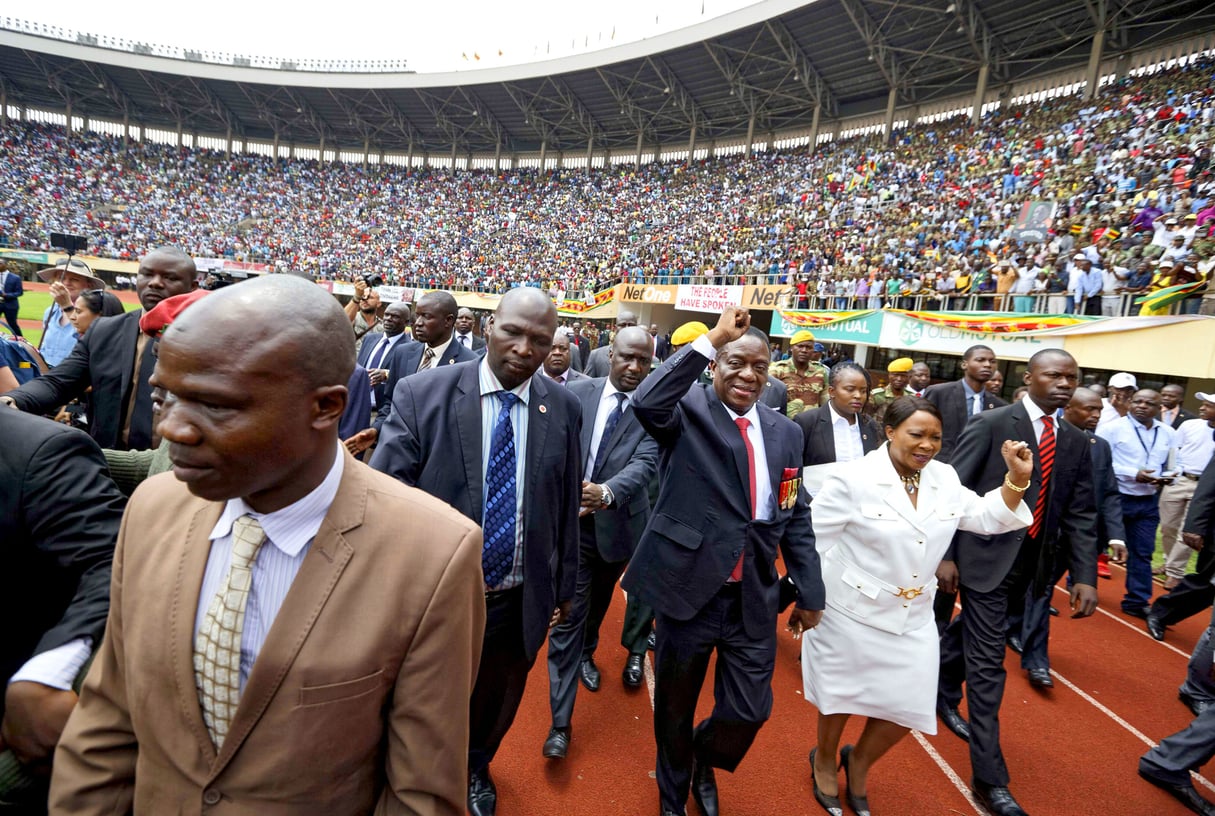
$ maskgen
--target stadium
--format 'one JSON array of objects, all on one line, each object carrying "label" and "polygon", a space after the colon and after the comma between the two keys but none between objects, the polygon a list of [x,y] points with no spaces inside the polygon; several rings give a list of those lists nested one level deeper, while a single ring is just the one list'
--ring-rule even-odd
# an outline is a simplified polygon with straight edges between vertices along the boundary
[{"label": "stadium", "polygon": [[[442,73],[415,73],[403,54],[373,61],[263,56],[159,45],[0,16],[0,257],[27,282],[21,327],[36,339],[49,297],[34,273],[68,257],[51,233],[83,236],[79,257],[133,309],[137,300],[126,290],[149,247],[178,246],[210,277],[230,281],[285,272],[303,273],[346,303],[362,279],[381,277],[380,299],[416,303],[426,292],[451,291],[459,305],[487,316],[511,289],[535,286],[551,295],[562,321],[610,325],[625,309],[662,333],[741,304],[779,346],[806,329],[837,358],[852,359],[883,379],[895,357],[928,363],[934,382],[959,379],[963,351],[979,342],[994,350],[1008,399],[1036,351],[1059,348],[1075,355],[1088,381],[1106,382],[1114,372],[1135,372],[1141,388],[1183,385],[1186,395],[1215,394],[1215,184],[1215,5],[1205,0],[766,0],[698,24],[611,48],[519,65]],[[1098,582],[1102,606],[1091,620],[1054,623],[1054,692],[1029,686],[1012,656],[1002,718],[1018,799],[1037,814],[1173,814],[1184,808],[1134,776],[1134,758],[1191,721],[1175,687],[1205,626],[1202,614],[1171,626],[1167,643],[1117,612],[1120,580]],[[577,740],[566,764],[541,763],[539,748],[549,728],[544,666],[532,672],[520,714],[494,765],[502,814],[654,813],[653,670],[639,691],[620,688],[623,599],[617,597],[603,627],[604,689],[581,697]],[[799,645],[782,631],[774,680],[775,710],[737,774],[720,774],[724,811],[751,816],[817,813],[804,753],[812,744],[813,716],[803,697]],[[986,813],[968,788],[968,748],[949,734],[915,734],[894,750],[871,790],[883,813]],[[1084,289],[1094,258],[1106,272],[1093,290]],[[1210,773],[1193,777],[1205,795],[1215,793]]]}]

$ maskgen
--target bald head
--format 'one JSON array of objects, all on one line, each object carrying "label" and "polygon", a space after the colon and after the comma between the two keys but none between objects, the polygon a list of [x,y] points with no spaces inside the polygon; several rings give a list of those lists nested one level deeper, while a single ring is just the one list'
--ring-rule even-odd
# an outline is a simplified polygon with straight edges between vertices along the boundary
[{"label": "bald head", "polygon": [[269,275],[253,278],[238,285],[221,289],[187,309],[166,331],[165,342],[193,344],[212,341],[244,358],[277,348],[289,354],[284,370],[300,377],[308,387],[346,385],[353,371],[354,341],[348,318],[332,296],[319,287],[294,276]]},{"label": "bald head", "polygon": [[644,343],[649,345],[652,354],[653,339],[647,330],[640,327],[635,324],[625,328],[619,329],[612,343],[612,347],[616,348],[626,345],[637,343]]},{"label": "bald head", "polygon": [[638,316],[633,312],[629,310],[621,310],[618,314],[616,324],[618,330],[624,328],[637,326],[638,322]]},{"label": "bald head", "polygon": [[1091,431],[1096,429],[1103,409],[1102,399],[1097,393],[1087,388],[1076,388],[1064,412],[1064,419],[1077,427]]}]

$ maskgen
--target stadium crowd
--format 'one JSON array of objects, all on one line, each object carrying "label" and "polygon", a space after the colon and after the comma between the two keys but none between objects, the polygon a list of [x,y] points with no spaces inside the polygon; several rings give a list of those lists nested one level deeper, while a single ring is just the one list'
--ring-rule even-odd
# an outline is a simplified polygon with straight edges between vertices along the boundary
[{"label": "stadium crowd", "polygon": [[[4,136],[5,227],[13,243],[40,248],[51,225],[91,236],[95,253],[139,260],[136,310],[106,316],[101,282],[78,260],[47,271],[62,357],[0,384],[0,532],[14,589],[1,599],[12,623],[1,657],[0,804],[61,813],[260,810],[298,814],[496,814],[495,758],[545,643],[552,727],[539,753],[560,762],[570,749],[577,689],[599,690],[598,631],[619,584],[628,592],[622,684],[638,689],[651,647],[658,811],[719,813],[716,769],[734,770],[772,712],[778,614],[801,643],[804,695],[819,711],[810,759],[814,800],[829,813],[871,813],[866,783],[882,756],[913,729],[934,734],[938,720],[969,745],[974,799],[996,816],[1023,816],[999,744],[1006,641],[1035,687],[1049,688],[1050,599],[1066,572],[1072,617],[1091,617],[1112,557],[1128,566],[1121,610],[1154,636],[1215,600],[1215,394],[1195,393],[1202,414],[1188,414],[1180,387],[1142,388],[1130,371],[1081,387],[1083,361],[1058,348],[1036,352],[1011,403],[1000,397],[992,348],[971,346],[957,381],[933,383],[924,360],[893,359],[884,389],[851,360],[826,366],[811,331],[797,332],[784,366],[741,306],[662,336],[622,310],[613,331],[561,326],[547,288],[593,288],[611,280],[815,280],[815,298],[847,299],[882,281],[884,303],[928,286],[947,300],[989,283],[998,296],[1057,268],[1063,309],[1089,312],[1153,259],[1168,282],[1206,274],[1214,212],[1208,142],[1214,93],[1206,64],[1117,85],[1092,104],[1061,99],[989,117],[977,131],[958,124],[915,127],[886,149],[844,142],[810,158],[801,153],[585,173],[420,173],[217,155],[17,125]],[[1214,624],[1200,643],[1180,697],[1196,719],[1140,758],[1139,774],[1201,814],[1214,811],[1188,777],[1215,753]],[[195,257],[261,259],[287,270],[205,292]],[[1052,200],[1060,218],[1048,241],[1019,247],[1010,230],[1020,204]],[[436,290],[385,307],[360,277],[369,271]],[[470,285],[504,289],[495,313],[480,325],[450,291]],[[360,280],[346,309],[310,280],[317,275]],[[1152,599],[1157,528],[1164,534],[1166,596]],[[698,725],[695,714],[714,654],[715,707]],[[49,420],[74,400],[86,433]],[[855,746],[838,744],[849,716],[868,718]],[[21,296],[11,274],[0,290]]]},{"label": "stadium crowd", "polygon": [[[10,123],[0,143],[4,188],[0,235],[10,246],[47,249],[51,229],[90,236],[92,254],[134,260],[148,245],[177,244],[198,257],[222,257],[308,271],[316,277],[349,280],[375,270],[392,283],[498,292],[519,284],[569,290],[597,289],[612,282],[734,282],[748,276],[797,286],[802,306],[960,305],[949,295],[988,294],[987,307],[1068,311],[1113,294],[1199,280],[1211,271],[1213,244],[1206,238],[1215,215],[1209,146],[1215,102],[1209,59],[1107,85],[1091,103],[1071,95],[1001,107],[973,128],[966,117],[912,126],[883,146],[875,134],[830,142],[808,157],[803,150],[759,152],[752,156],[583,170],[468,172],[279,159],[136,142],[35,124]],[[1054,232],[1041,242],[1015,240],[1014,225],[1022,203],[1039,200],[1055,205]],[[1185,240],[1174,247],[1163,221],[1176,217]],[[1081,249],[1101,274],[1082,282]]]}]

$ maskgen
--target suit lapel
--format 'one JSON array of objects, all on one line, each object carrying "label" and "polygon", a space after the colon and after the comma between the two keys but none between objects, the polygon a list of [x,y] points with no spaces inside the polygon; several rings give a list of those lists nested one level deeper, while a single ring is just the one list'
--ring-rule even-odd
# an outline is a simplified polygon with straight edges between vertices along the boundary
[{"label": "suit lapel", "polygon": [[195,623],[206,566],[210,551],[210,534],[223,510],[224,504],[216,502],[210,502],[195,512],[187,533],[176,545],[181,549],[177,554],[178,567],[173,587],[173,596],[170,615],[171,663],[178,699],[183,708],[183,716],[195,737],[201,754],[209,764],[215,758],[215,749],[204,721],[198,695],[193,663]]},{"label": "suit lapel", "polygon": [[345,459],[343,475],[333,502],[295,577],[254,664],[227,736],[211,769],[211,778],[217,777],[239,749],[276,694],[355,551],[343,534],[362,524],[367,502],[366,476],[356,468],[353,458],[343,452]]},{"label": "suit lapel", "polygon": [[829,407],[825,405],[820,408],[815,432],[818,438],[819,449],[829,455],[823,461],[830,462],[836,462],[836,456],[835,443],[832,422],[832,415]]},{"label": "suit lapel", "polygon": [[121,326],[122,338],[122,347],[127,350],[118,361],[121,366],[121,385],[119,392],[123,399],[121,405],[123,409],[121,413],[125,414],[126,403],[135,367],[135,356],[138,349],[139,331],[139,317],[143,310],[136,310],[126,314],[123,318],[126,322]]},{"label": "suit lapel", "polygon": [[482,493],[483,481],[481,413],[481,402],[479,386],[479,365],[470,365],[458,380],[457,389],[459,393],[454,408],[459,441],[469,495],[469,505],[473,512],[472,518],[479,524],[482,519]]},{"label": "suit lapel", "polygon": [[582,403],[582,426],[580,435],[581,447],[584,463],[589,453],[597,413],[606,385],[606,379],[593,389],[585,393]]},{"label": "suit lapel", "polygon": [[[525,475],[524,496],[525,508],[534,500],[531,487],[540,481],[533,476],[540,472],[540,458],[543,453],[550,424],[548,417],[549,407],[549,387],[561,387],[554,384],[545,383],[542,378],[534,375],[531,381],[531,391],[528,407],[528,437],[526,441],[526,474],[533,474],[531,478]],[[525,528],[527,523],[527,514],[525,510],[524,517]],[[585,463],[579,463],[580,470]]]},{"label": "suit lapel", "polygon": [[742,490],[732,494],[738,497],[737,506],[744,510],[746,515],[751,516],[751,509],[747,500],[750,482],[750,470],[747,460],[746,449],[740,432],[725,406],[710,390],[705,390],[704,393],[708,402],[709,410],[715,426],[723,442],[731,452]]},{"label": "suit lapel", "polygon": [[[769,477],[771,493],[775,502],[779,505],[779,489],[781,479],[783,475],[783,467],[785,460],[779,447],[779,438],[777,432],[777,417],[775,413],[760,410],[759,415],[764,440],[766,464]],[[778,505],[775,510],[781,510]]]}]

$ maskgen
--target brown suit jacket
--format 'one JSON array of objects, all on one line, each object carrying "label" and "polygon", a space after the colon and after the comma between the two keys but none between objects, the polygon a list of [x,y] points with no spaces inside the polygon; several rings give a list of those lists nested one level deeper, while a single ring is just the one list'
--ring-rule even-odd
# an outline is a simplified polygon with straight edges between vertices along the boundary
[{"label": "brown suit jacket", "polygon": [[480,655],[485,613],[479,527],[447,505],[357,462],[343,451],[344,469],[337,495],[288,593],[251,672],[229,733],[217,757],[203,722],[192,669],[194,625],[212,529],[224,505],[195,498],[169,473],[150,478],[135,492],[125,514],[115,556],[107,630],[56,754],[49,807],[52,814],[191,814],[309,815],[418,814],[464,816],[466,803],[469,699]]}]

